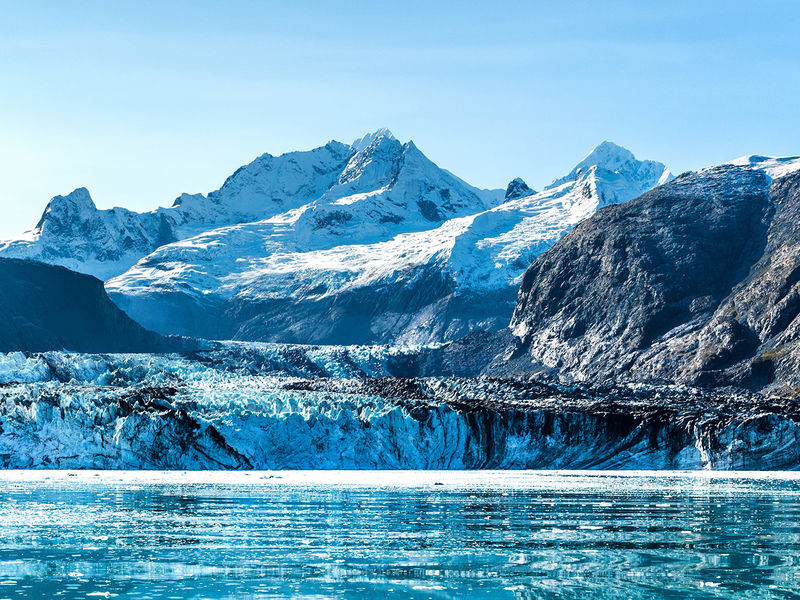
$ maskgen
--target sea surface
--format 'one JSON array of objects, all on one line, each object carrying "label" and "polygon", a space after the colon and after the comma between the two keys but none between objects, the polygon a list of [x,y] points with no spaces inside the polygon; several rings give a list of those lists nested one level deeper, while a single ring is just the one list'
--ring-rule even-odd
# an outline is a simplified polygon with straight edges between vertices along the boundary
[{"label": "sea surface", "polygon": [[785,473],[451,472],[347,472],[337,471],[220,473],[0,471],[0,598],[266,599],[271,598],[519,598],[611,598],[618,600],[645,598],[800,598],[800,476]]}]

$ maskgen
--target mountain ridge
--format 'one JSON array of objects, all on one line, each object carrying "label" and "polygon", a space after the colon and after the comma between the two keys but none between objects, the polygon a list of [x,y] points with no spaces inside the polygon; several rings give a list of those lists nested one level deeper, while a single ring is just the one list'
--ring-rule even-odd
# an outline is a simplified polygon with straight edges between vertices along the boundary
[{"label": "mountain ridge", "polygon": [[260,156],[235,171],[220,188],[206,195],[181,195],[171,207],[140,214],[122,209],[97,210],[85,188],[51,200],[32,239],[0,243],[0,255],[34,258],[102,276],[112,300],[144,325],[163,334],[305,343],[433,343],[454,339],[475,329],[496,330],[508,325],[521,275],[532,260],[598,207],[629,200],[672,176],[661,163],[637,160],[632,153],[608,141],[598,146],[566,176],[537,194],[518,178],[504,190],[479,190],[434,164],[411,142],[400,142],[385,128],[346,144],[334,141],[309,151]]},{"label": "mountain ridge", "polygon": [[[372,153],[385,152],[404,157],[404,168],[415,173],[400,201],[382,188],[368,195],[349,194],[333,187],[333,202],[315,203],[269,220],[218,229],[159,249],[124,274],[108,282],[109,293],[116,302],[138,320],[159,331],[192,335],[197,315],[211,310],[217,317],[211,335],[247,340],[305,343],[431,343],[454,339],[474,329],[497,329],[507,326],[521,275],[532,259],[603,202],[626,201],[670,173],[662,164],[659,175],[637,180],[619,172],[591,170],[554,189],[508,200],[491,198],[483,202],[468,190],[454,195],[451,175],[438,169],[415,148],[378,134],[346,170],[345,187],[355,180],[350,173],[364,174],[362,160]],[[421,195],[432,182],[439,191],[430,202]],[[426,203],[435,201],[438,210],[450,209],[451,218],[441,218]],[[391,180],[399,188],[393,172],[382,171],[377,181]],[[474,198],[464,209],[458,206],[452,198]],[[182,269],[159,267],[180,264]]]},{"label": "mountain ridge", "polygon": [[[495,369],[543,373],[567,381],[662,382],[710,386],[732,385],[773,393],[786,393],[800,386],[800,234],[800,159],[770,160],[766,169],[762,159],[753,164],[727,164],[684,175],[626,204],[605,208],[586,220],[531,265],[524,278],[511,326],[518,344],[495,363]],[[782,171],[768,171],[776,164]]]}]

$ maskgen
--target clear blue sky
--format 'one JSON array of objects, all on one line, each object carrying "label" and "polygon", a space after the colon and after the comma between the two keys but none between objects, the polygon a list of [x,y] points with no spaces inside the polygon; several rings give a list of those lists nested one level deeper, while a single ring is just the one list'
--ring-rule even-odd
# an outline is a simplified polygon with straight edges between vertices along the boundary
[{"label": "clear blue sky", "polygon": [[170,203],[180,192],[207,192],[218,187],[234,169],[262,153],[312,148],[332,139],[348,142],[368,131],[387,125],[402,140],[412,139],[434,161],[477,186],[501,187],[518,175],[536,189],[567,172],[598,142],[607,138],[631,149],[638,157],[662,160],[677,172],[721,162],[743,154],[800,155],[800,2],[792,0],[737,1],[453,2],[423,1],[373,2],[148,2],[0,2],[0,237],[12,236],[34,225],[49,198],[85,185],[101,208],[119,205],[142,210]]}]

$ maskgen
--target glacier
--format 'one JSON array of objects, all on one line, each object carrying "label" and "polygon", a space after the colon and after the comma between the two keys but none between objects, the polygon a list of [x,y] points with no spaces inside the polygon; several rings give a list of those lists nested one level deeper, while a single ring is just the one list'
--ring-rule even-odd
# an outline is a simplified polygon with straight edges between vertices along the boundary
[{"label": "glacier", "polygon": [[559,387],[532,380],[433,376],[408,378],[395,376],[405,357],[426,351],[422,348],[296,346],[272,344],[225,343],[192,353],[91,355],[60,352],[0,354],[0,464],[1,468],[90,469],[455,469],[491,468],[716,469],[796,469],[799,464],[800,410],[785,400],[732,391],[707,392],[690,388],[639,386],[599,389]]}]

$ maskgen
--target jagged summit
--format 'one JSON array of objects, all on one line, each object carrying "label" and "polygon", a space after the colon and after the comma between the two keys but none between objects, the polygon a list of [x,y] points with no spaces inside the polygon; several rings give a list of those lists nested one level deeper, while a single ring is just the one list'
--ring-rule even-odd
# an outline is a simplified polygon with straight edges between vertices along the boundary
[{"label": "jagged summit", "polygon": [[508,184],[505,194],[505,199],[506,201],[529,196],[536,192],[528,186],[522,178],[516,178]]},{"label": "jagged summit", "polygon": [[617,171],[624,168],[630,164],[636,162],[636,158],[632,152],[625,148],[610,141],[604,141],[592,150],[587,157],[576,166],[575,170],[595,166],[606,169],[610,171]]},{"label": "jagged summit", "polygon": [[400,157],[406,148],[386,129],[381,129],[372,134],[368,134],[353,143],[351,147],[355,152],[350,159],[339,177],[339,184],[346,184],[363,176],[372,177],[379,179],[387,175],[391,178],[395,177],[401,161]]},{"label": "jagged summit", "polygon": [[67,201],[79,206],[94,208],[95,206],[88,189],[84,187],[78,187],[65,196],[56,196],[50,200],[53,202]]},{"label": "jagged summit", "polygon": [[351,147],[355,152],[359,152],[382,139],[386,139],[395,140],[396,138],[388,128],[380,128],[374,132],[365,134],[364,136],[353,141]]},{"label": "jagged summit", "polygon": [[610,141],[604,141],[593,149],[582,161],[577,164],[569,174],[556,180],[544,189],[550,189],[558,187],[566,183],[578,180],[600,170],[610,173],[615,173],[633,180],[651,179],[656,175],[656,180],[660,185],[670,180],[673,176],[663,163],[647,160],[639,161],[631,151]]},{"label": "jagged summit", "polygon": [[118,207],[110,209],[98,209],[86,188],[80,187],[65,196],[56,196],[51,199],[36,226],[20,238],[0,242],[0,253],[3,257],[30,259],[63,266],[73,270],[106,279],[129,268],[140,258],[162,245],[173,242],[177,239],[171,222],[159,211],[139,213]]},{"label": "jagged summit", "polygon": [[33,232],[41,232],[43,228],[50,218],[54,216],[61,218],[65,216],[69,218],[76,218],[96,210],[96,207],[92,199],[88,190],[84,187],[80,187],[65,196],[59,195],[53,197],[48,203],[39,221],[35,227]]}]

